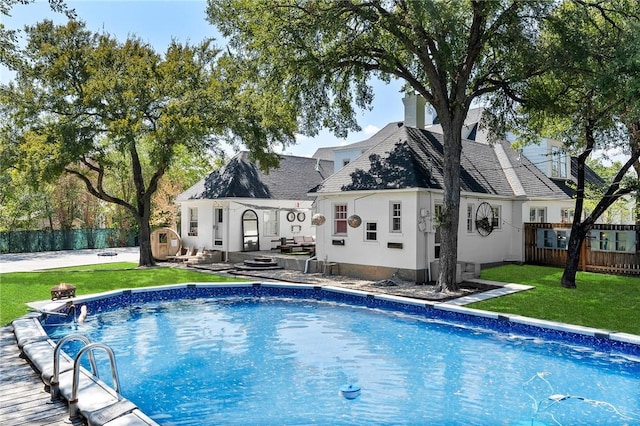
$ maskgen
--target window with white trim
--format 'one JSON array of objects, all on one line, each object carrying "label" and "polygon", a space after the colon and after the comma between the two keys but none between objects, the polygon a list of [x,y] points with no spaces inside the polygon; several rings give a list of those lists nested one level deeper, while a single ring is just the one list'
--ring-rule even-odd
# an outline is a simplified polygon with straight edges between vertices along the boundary
[{"label": "window with white trim", "polygon": [[265,236],[269,236],[273,237],[278,235],[278,230],[279,226],[278,219],[279,214],[278,210],[265,210],[263,213],[263,218],[264,228],[263,233]]},{"label": "window with white trim", "polygon": [[390,204],[390,232],[398,233],[402,231],[401,226],[401,203],[393,201]]},{"label": "window with white trim", "polygon": [[493,221],[492,223],[493,229],[501,229],[502,222],[501,211],[501,206],[491,206],[493,213]]},{"label": "window with white trim", "polygon": [[347,235],[347,204],[334,204],[334,235]]},{"label": "window with white trim", "polygon": [[365,241],[377,241],[377,222],[365,222]]},{"label": "window with white trim", "polygon": [[551,173],[552,177],[559,178],[567,178],[567,157],[566,152],[562,149],[558,147],[552,147],[551,154],[551,167],[552,165]]},{"label": "window with white trim", "polygon": [[543,223],[545,223],[547,215],[546,214],[546,207],[531,207],[530,210],[530,222]]},{"label": "window with white trim", "polygon": [[469,233],[473,233],[474,229],[474,205],[472,204],[467,204],[467,217],[466,215],[467,231]]},{"label": "window with white trim", "polygon": [[561,223],[573,223],[574,217],[574,209],[572,208],[562,208],[560,213],[561,215]]},{"label": "window with white trim", "polygon": [[198,209],[196,208],[189,208],[189,226],[188,235],[191,236],[198,236]]}]

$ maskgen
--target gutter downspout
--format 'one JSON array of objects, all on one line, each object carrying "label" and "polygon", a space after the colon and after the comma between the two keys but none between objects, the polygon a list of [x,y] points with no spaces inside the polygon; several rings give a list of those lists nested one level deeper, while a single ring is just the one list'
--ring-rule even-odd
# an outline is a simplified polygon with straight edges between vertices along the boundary
[{"label": "gutter downspout", "polygon": [[308,272],[308,268],[310,261],[318,259],[317,258],[317,256],[315,255],[306,260],[305,263],[304,274],[307,274]]},{"label": "gutter downspout", "polygon": [[225,243],[225,261],[229,263],[229,249],[230,237],[229,239],[230,231],[230,217],[231,219],[230,210],[230,205],[227,205],[226,208],[226,227],[226,231],[224,236],[223,236]]}]

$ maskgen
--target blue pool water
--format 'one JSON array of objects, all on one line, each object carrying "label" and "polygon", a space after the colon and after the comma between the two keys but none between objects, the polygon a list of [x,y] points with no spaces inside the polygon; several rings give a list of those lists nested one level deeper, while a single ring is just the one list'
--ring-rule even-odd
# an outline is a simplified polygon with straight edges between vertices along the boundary
[{"label": "blue pool water", "polygon": [[[513,330],[494,331],[486,321],[448,319],[446,315],[413,315],[394,310],[349,305],[339,300],[327,301],[263,295],[259,297],[194,298],[147,301],[118,308],[91,307],[87,322],[46,328],[54,339],[75,331],[114,348],[123,394],[159,423],[170,425],[195,424],[278,424],[361,425],[367,424],[562,425],[592,424],[613,425],[640,425],[640,359],[611,350]],[[362,388],[359,396],[351,401],[340,395],[340,388],[352,384]],[[102,375],[109,377],[103,360]]]}]

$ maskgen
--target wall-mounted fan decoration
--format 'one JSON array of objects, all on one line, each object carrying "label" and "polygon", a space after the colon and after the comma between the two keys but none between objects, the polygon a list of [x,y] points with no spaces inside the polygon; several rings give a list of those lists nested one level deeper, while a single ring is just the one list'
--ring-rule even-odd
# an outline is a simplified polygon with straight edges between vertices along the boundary
[{"label": "wall-mounted fan decoration", "polygon": [[494,215],[491,205],[486,202],[482,202],[478,207],[475,220],[476,228],[477,232],[482,236],[488,236],[493,230]]}]

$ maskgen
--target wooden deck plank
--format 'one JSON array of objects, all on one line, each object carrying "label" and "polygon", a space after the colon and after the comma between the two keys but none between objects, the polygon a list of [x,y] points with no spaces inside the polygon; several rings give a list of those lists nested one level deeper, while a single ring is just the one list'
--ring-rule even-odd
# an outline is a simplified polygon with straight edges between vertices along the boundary
[{"label": "wooden deck plank", "polygon": [[71,424],[78,426],[86,424],[82,418],[70,423],[68,415],[68,408],[64,400],[51,401],[50,396],[46,391],[39,375],[26,360],[21,357],[11,326],[0,327],[0,424],[6,425],[57,426],[67,426]]}]

